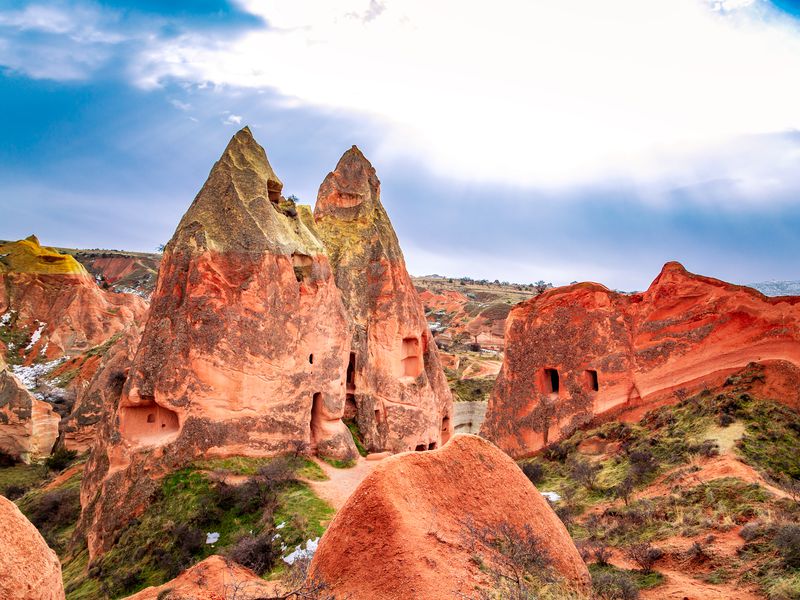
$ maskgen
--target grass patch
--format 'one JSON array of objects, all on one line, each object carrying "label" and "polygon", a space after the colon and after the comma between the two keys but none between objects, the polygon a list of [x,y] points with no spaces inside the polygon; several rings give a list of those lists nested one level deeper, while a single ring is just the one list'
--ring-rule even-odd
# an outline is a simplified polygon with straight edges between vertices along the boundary
[{"label": "grass patch", "polygon": [[[0,468],[0,494],[7,496],[18,496],[29,489],[39,485],[47,479],[48,471],[43,465],[37,464],[28,465],[20,463],[12,466]],[[15,488],[15,493],[9,493],[10,488]]]},{"label": "grass patch", "polygon": [[495,381],[484,379],[455,379],[448,382],[454,397],[454,401],[488,401],[494,386]]},{"label": "grass patch", "polygon": [[321,457],[324,461],[335,468],[340,469],[348,469],[354,467],[358,462],[354,459],[341,460],[327,457]]},{"label": "grass patch", "polygon": [[[284,552],[289,553],[297,545],[322,534],[334,510],[314,495],[310,487],[295,478],[321,479],[324,475],[319,466],[301,457],[281,457],[273,459],[235,457],[200,461],[187,468],[174,472],[163,479],[159,490],[150,501],[146,511],[122,530],[113,548],[101,557],[92,568],[92,576],[110,598],[124,597],[148,586],[159,585],[173,578],[183,570],[212,554],[226,553],[239,544],[242,538],[265,536],[268,541],[276,534],[276,552],[270,563]],[[244,483],[236,485],[214,480],[208,472],[220,470],[247,477]],[[206,544],[207,533],[219,533],[219,540],[213,544]]]},{"label": "grass patch", "polygon": [[593,578],[602,573],[609,574],[621,574],[632,581],[639,590],[651,589],[663,584],[666,578],[660,573],[654,570],[648,573],[642,572],[637,570],[623,569],[610,564],[604,565],[593,563],[587,566]]},{"label": "grass patch", "polygon": [[351,419],[345,419],[344,422],[348,428],[352,436],[354,442],[359,453],[363,457],[367,457],[368,452],[363,443],[361,437],[361,433],[355,420]]}]

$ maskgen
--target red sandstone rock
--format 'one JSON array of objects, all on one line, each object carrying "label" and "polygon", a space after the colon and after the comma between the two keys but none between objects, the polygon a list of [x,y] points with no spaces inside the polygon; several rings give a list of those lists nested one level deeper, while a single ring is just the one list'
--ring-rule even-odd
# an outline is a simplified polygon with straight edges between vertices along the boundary
[{"label": "red sandstone rock", "polygon": [[766,297],[756,290],[689,273],[679,263],[668,263],[646,292],[624,296],[595,283],[583,283],[555,289],[516,306],[507,320],[505,362],[495,385],[481,433],[514,456],[528,455],[597,417],[634,415],[711,384],[721,384],[726,377],[752,362],[764,364],[768,377],[765,389],[777,392],[775,399],[800,409],[800,332],[800,297]]},{"label": "red sandstone rock", "polygon": [[317,227],[330,255],[337,283],[353,324],[353,340],[347,379],[348,415],[354,417],[368,449],[397,451],[438,448],[452,433],[452,399],[424,313],[424,309],[407,271],[397,238],[380,199],[380,184],[374,168],[354,145],[342,157],[333,172],[329,173],[320,187],[314,214]]},{"label": "red sandstone rock", "polygon": [[60,563],[54,551],[50,549],[35,527],[31,524],[15,505],[4,497],[0,495],[0,574],[0,600],[61,600],[65,599]]},{"label": "red sandstone rock", "polygon": [[0,356],[0,450],[28,464],[32,460],[49,455],[58,437],[59,417],[46,402],[36,399],[17,379],[6,367],[5,363]]},{"label": "red sandstone rock", "polygon": [[90,458],[82,488],[83,511],[81,525],[87,532],[91,557],[108,548],[116,530],[142,509],[157,479],[201,456],[272,455],[305,445],[320,454],[344,460],[358,456],[352,437],[341,420],[345,399],[345,380],[351,331],[322,243],[317,239],[310,210],[280,197],[282,184],[273,171],[264,152],[246,127],[234,136],[165,248],[148,320],[119,403],[104,420],[99,441]]},{"label": "red sandstone rock", "polygon": [[475,436],[456,435],[442,448],[433,452],[401,454],[384,460],[364,480],[337,514],[321,540],[311,565],[311,572],[328,584],[338,597],[395,599],[422,598],[432,600],[474,596],[477,588],[489,585],[487,576],[474,559],[476,553],[491,561],[491,552],[486,548],[476,549],[464,523],[470,519],[476,528],[493,527],[504,522],[519,530],[526,524],[531,526],[558,573],[579,588],[586,588],[590,580],[588,572],[564,526],[544,499],[511,459],[491,444]]},{"label": "red sandstone rock", "polygon": [[274,597],[274,584],[263,580],[251,571],[218,555],[213,555],[190,568],[171,581],[161,586],[147,588],[127,598],[126,600],[159,600],[166,594],[166,598],[207,600],[253,600]]},{"label": "red sandstone rock", "polygon": [[6,349],[27,365],[39,358],[51,359],[66,355],[74,355],[106,341],[130,323],[143,320],[148,305],[143,299],[130,294],[117,294],[102,290],[86,270],[72,257],[40,245],[34,235],[24,240],[0,245],[0,325],[9,335],[23,339],[25,344]]},{"label": "red sandstone rock", "polygon": [[[83,452],[91,448],[97,436],[101,420],[107,410],[116,408],[141,335],[141,329],[134,324],[123,331],[104,353],[85,360],[77,366],[71,365],[72,360],[63,364],[64,368],[77,368],[78,372],[70,387],[76,391],[76,399],[70,413],[61,420],[60,427],[63,446],[67,449]],[[80,356],[73,360],[80,361],[84,356]],[[54,373],[57,377],[59,368]]]}]

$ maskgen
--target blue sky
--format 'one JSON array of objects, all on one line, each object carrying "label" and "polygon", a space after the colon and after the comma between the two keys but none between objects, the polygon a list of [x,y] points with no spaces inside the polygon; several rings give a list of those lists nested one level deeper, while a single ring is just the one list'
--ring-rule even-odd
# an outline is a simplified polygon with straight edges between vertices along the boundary
[{"label": "blue sky", "polygon": [[312,205],[320,182],[345,150],[356,143],[377,167],[384,199],[412,271],[515,281],[595,280],[620,289],[643,289],[667,260],[680,260],[691,270],[737,282],[800,278],[800,3],[788,0],[610,0],[604,3],[499,1],[489,10],[484,3],[356,0],[202,0],[189,2],[6,1],[0,15],[0,238],[18,238],[34,233],[50,245],[151,250],[166,241],[235,130],[249,124],[290,193]]}]

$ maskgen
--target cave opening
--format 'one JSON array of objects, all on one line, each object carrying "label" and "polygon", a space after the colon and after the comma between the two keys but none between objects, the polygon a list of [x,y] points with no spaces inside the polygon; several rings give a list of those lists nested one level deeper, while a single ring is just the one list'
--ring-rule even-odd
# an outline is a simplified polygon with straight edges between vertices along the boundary
[{"label": "cave opening", "polygon": [[544,393],[558,393],[560,389],[560,380],[558,370],[553,368],[544,368]]},{"label": "cave opening", "polygon": [[595,391],[599,391],[599,383],[598,372],[595,370],[587,370],[586,375],[587,383],[590,390]]},{"label": "cave opening", "polygon": [[402,358],[403,376],[416,377],[422,372],[421,364],[420,349],[419,339],[415,337],[403,338],[401,352]]}]

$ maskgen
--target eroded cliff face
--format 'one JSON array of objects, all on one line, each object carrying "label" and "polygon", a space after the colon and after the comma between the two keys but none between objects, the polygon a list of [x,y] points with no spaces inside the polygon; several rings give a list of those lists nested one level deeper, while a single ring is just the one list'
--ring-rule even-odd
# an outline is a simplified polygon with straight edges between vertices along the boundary
[{"label": "eroded cliff face", "polygon": [[90,458],[82,490],[82,527],[87,533],[91,556],[108,548],[117,529],[142,510],[158,478],[196,458],[234,455],[265,456],[302,448],[338,459],[350,459],[357,454],[351,435],[341,420],[345,399],[345,378],[351,338],[348,320],[322,244],[316,235],[310,210],[281,197],[282,184],[273,171],[264,152],[246,127],[234,136],[166,247],[148,319],[119,401],[104,420],[99,441]]},{"label": "eroded cliff face", "polygon": [[667,263],[646,292],[624,296],[596,283],[583,283],[551,290],[514,308],[506,323],[505,360],[492,394],[481,433],[514,456],[528,455],[595,418],[614,415],[631,418],[660,403],[674,402],[686,394],[721,383],[727,376],[752,362],[764,364],[769,381],[765,389],[781,390],[775,399],[800,409],[800,388],[791,385],[800,370],[800,297],[769,298],[752,289],[689,273],[679,263]]},{"label": "eroded cliff face", "polygon": [[8,369],[2,357],[0,357],[0,451],[26,463],[39,458],[49,455],[58,437],[59,415],[55,413],[50,405],[34,397]]},{"label": "eroded cliff face", "polygon": [[28,365],[37,360],[49,360],[66,355],[72,356],[104,342],[133,322],[141,322],[146,314],[147,304],[143,299],[129,294],[117,294],[101,290],[86,269],[72,257],[40,245],[35,235],[26,239],[0,245],[0,329],[5,350],[14,361]]},{"label": "eroded cliff face", "polygon": [[353,337],[347,377],[347,415],[355,419],[369,449],[397,451],[434,449],[446,441],[452,433],[452,399],[424,313],[424,309],[407,271],[397,238],[380,199],[380,185],[375,170],[355,145],[343,155],[333,172],[329,173],[320,187],[314,213],[317,227],[329,253],[337,284],[353,325]]}]

